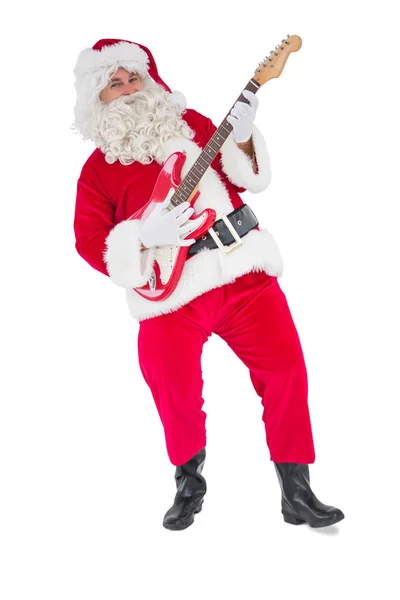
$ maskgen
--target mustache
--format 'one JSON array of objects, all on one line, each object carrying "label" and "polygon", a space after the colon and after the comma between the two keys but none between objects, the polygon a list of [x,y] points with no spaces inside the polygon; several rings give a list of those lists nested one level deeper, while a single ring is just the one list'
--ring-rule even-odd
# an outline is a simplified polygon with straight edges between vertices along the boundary
[{"label": "mustache", "polygon": [[118,98],[113,102],[113,104],[118,105],[118,100],[120,104],[131,104],[137,101],[146,99],[150,96],[143,90],[138,90],[140,91],[136,91],[129,95],[125,95]]}]

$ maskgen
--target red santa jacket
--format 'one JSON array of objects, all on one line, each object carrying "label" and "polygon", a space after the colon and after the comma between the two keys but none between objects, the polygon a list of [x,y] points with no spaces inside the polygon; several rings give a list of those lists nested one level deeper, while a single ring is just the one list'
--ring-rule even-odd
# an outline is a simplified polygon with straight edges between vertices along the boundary
[{"label": "red santa jacket", "polygon": [[[236,268],[215,269],[220,259],[216,254],[220,250],[204,251],[193,257],[187,262],[180,283],[170,298],[160,302],[153,302],[142,298],[132,289],[145,284],[149,277],[154,259],[154,248],[140,252],[139,221],[126,220],[149,200],[162,165],[155,161],[146,165],[136,162],[124,166],[118,161],[112,164],[106,163],[104,153],[97,148],[84,164],[78,181],[74,223],[77,251],[93,268],[110,277],[113,282],[127,289],[129,307],[132,314],[138,320],[173,310],[206,290],[231,281],[236,277],[255,268],[262,269],[271,274],[281,274],[281,257],[272,237],[266,230],[252,231],[245,237],[247,242],[253,238],[255,233],[260,233],[244,253],[242,247],[231,254],[237,254]],[[253,139],[258,168],[258,174],[253,173],[251,160],[237,146],[230,135],[198,186],[201,195],[195,204],[195,214],[208,206],[219,212],[228,213],[244,203],[239,194],[247,189],[255,193],[268,187],[270,179],[269,161],[263,137],[254,126]],[[183,178],[217,128],[212,121],[194,110],[188,108],[182,116],[196,135],[192,140],[173,138],[165,144],[165,160],[172,152],[186,150],[187,157],[182,172]],[[210,276],[204,281],[194,282],[193,269],[207,268]],[[206,259],[198,260],[204,254],[213,254]],[[195,264],[209,260],[210,265]]]}]

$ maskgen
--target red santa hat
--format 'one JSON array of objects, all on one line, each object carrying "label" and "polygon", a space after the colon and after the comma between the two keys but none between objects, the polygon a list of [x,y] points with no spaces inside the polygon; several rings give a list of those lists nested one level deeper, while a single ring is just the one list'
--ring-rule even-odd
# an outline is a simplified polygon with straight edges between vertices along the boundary
[{"label": "red santa hat", "polygon": [[130,72],[135,72],[142,76],[150,76],[156,83],[160,85],[168,92],[172,94],[172,100],[179,105],[182,111],[186,108],[186,100],[183,94],[178,91],[171,92],[171,90],[159,76],[157,67],[151,52],[143,45],[125,40],[115,39],[101,39],[91,48],[87,48],[80,53],[74,72],[76,78],[77,102],[75,108],[75,124],[84,137],[88,137],[88,124],[93,103],[98,100],[98,95],[106,84],[106,76],[110,69],[126,68]]}]

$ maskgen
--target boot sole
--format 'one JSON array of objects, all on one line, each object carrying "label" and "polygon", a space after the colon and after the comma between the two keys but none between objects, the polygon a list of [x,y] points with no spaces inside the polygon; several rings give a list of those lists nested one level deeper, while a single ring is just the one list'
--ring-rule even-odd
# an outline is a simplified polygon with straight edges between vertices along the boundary
[{"label": "boot sole", "polygon": [[[330,526],[339,522],[344,519],[344,515],[338,515],[340,516],[334,517],[327,521],[314,524],[308,523],[310,527],[315,528],[320,528]],[[295,516],[287,514],[282,512],[284,521],[289,524],[298,525],[303,524],[308,522],[305,520]]]},{"label": "boot sole", "polygon": [[[163,522],[163,526],[169,530],[183,530],[187,528],[194,523],[194,516],[192,515],[189,521],[190,522],[185,522],[180,525],[174,524],[164,524]],[[201,504],[198,509],[194,510],[193,513],[194,514],[201,512],[202,508],[203,501],[202,500]]]}]

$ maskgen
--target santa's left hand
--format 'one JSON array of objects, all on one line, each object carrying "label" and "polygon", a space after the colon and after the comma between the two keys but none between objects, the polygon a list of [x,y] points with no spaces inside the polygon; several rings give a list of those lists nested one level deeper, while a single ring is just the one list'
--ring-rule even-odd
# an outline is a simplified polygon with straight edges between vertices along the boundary
[{"label": "santa's left hand", "polygon": [[253,125],[259,101],[255,94],[247,90],[243,90],[242,95],[249,100],[250,104],[240,101],[236,102],[226,120],[232,125],[234,140],[238,143],[242,143],[248,141],[252,134]]}]

